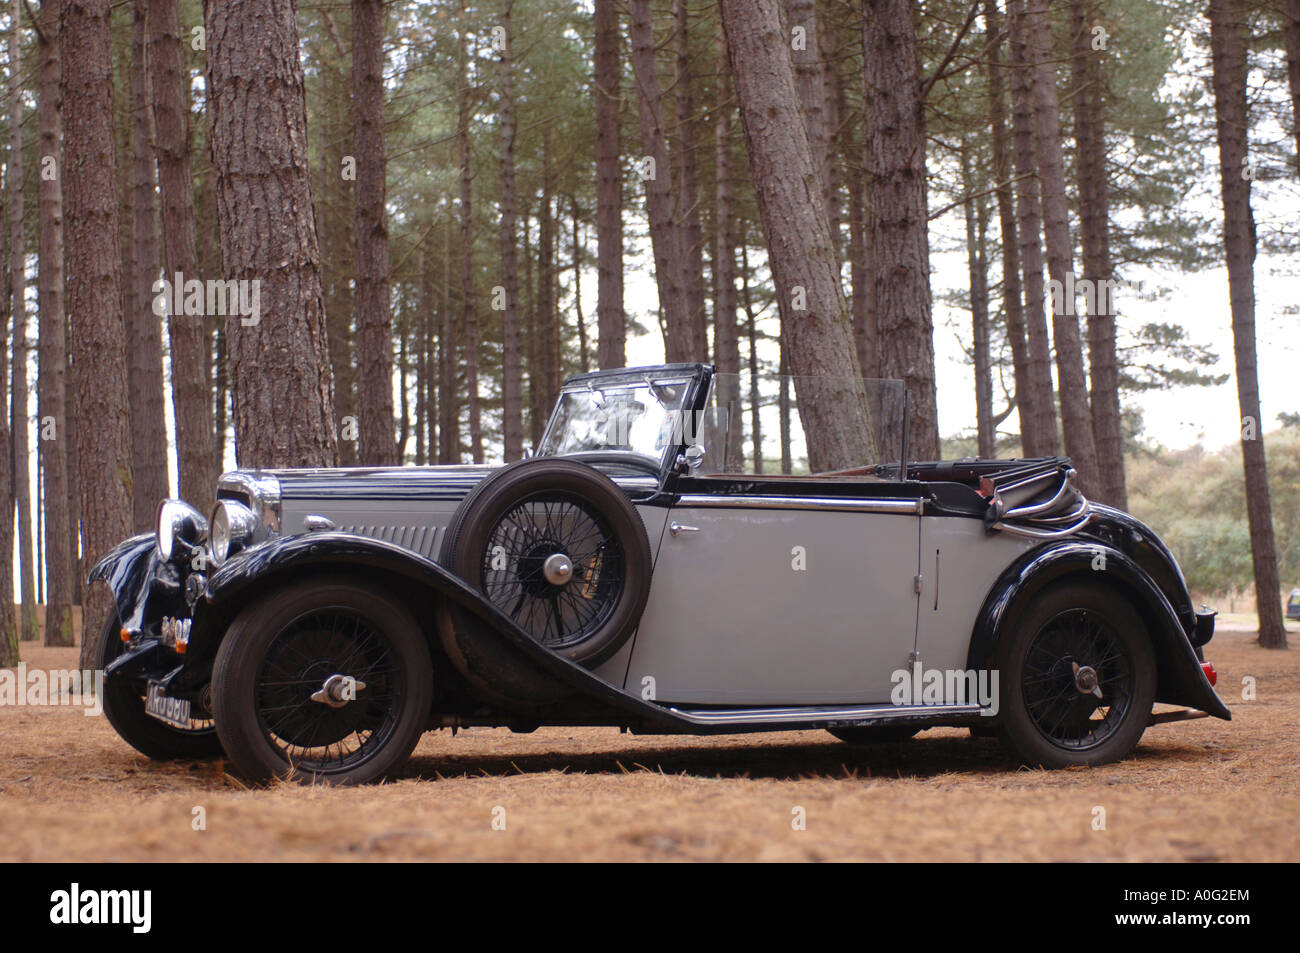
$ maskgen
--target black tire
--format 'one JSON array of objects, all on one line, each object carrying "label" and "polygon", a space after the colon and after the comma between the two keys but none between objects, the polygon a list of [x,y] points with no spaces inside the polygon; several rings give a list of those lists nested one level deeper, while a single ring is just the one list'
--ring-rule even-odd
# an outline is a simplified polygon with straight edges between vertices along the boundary
[{"label": "black tire", "polygon": [[[132,680],[117,678],[105,681],[103,689],[103,709],[108,721],[124,741],[141,753],[154,760],[203,760],[221,756],[223,750],[211,718],[193,720],[193,731],[184,731],[161,722],[145,713],[143,685]],[[121,624],[114,612],[106,621],[97,650],[97,669],[101,671],[122,653],[124,647],[119,636]]]},{"label": "black tire", "polygon": [[826,729],[829,733],[841,741],[856,746],[901,743],[909,740],[922,730],[922,726],[894,725],[883,725],[881,726],[851,726]]},{"label": "black tire", "polygon": [[[505,466],[474,488],[455,513],[447,530],[441,557],[443,565],[477,589],[542,645],[580,664],[591,668],[612,657],[635,631],[648,598],[652,559],[643,523],[624,493],[606,476],[587,465],[562,459],[538,458]],[[571,558],[563,583],[551,580],[546,573],[546,561],[559,554]],[[447,647],[452,658],[479,654],[482,647],[462,644]],[[475,640],[474,627],[452,626],[451,638]]]},{"label": "black tire", "polygon": [[[1124,596],[1093,582],[1067,582],[1040,593],[1015,617],[997,656],[1000,669],[1000,730],[1004,744],[1025,764],[1054,768],[1102,764],[1122,759],[1134,750],[1148,723],[1155,695],[1156,665],[1148,633],[1140,616]],[[1085,690],[1094,680],[1100,696]]]},{"label": "black tire", "polygon": [[[432,671],[426,638],[412,614],[390,594],[335,578],[305,580],[272,593],[245,608],[233,621],[218,651],[213,671],[213,708],[222,744],[239,771],[254,782],[279,777],[305,782],[360,784],[384,777],[405,762],[428,724],[433,694]],[[311,698],[328,689],[335,676],[342,676],[334,701]]]}]

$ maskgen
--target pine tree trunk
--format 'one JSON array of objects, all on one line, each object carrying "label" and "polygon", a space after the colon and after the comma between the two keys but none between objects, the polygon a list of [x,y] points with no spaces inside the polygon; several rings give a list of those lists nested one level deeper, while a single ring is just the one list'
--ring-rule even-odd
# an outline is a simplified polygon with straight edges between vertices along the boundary
[{"label": "pine tree trunk", "polygon": [[[22,130],[20,30],[12,27],[9,34],[9,105],[10,146],[6,176],[10,199],[10,268],[13,324],[12,357],[13,362],[10,428],[13,466],[12,491],[16,506],[19,566],[22,591],[20,638],[26,642],[40,639],[37,610],[29,464],[30,456],[27,372],[28,355],[26,301],[26,267],[23,188],[24,174]],[[21,0],[11,0],[11,24],[21,25]]]},{"label": "pine tree trunk", "polygon": [[358,415],[352,322],[354,309],[353,278],[356,272],[354,183],[344,178],[344,159],[351,150],[349,142],[354,125],[351,94],[344,72],[352,63],[345,50],[353,35],[350,8],[341,8],[343,23],[338,25],[330,12],[321,13],[333,53],[321,52],[321,78],[320,141],[321,169],[317,219],[322,259],[322,277],[330,361],[334,387],[333,410],[341,466],[351,466],[357,463],[358,443],[355,425]]},{"label": "pine tree trunk", "polygon": [[846,131],[843,118],[847,112],[844,84],[838,65],[845,58],[841,48],[832,47],[833,30],[826,30],[824,38],[818,39],[823,51],[824,86],[826,91],[825,118],[827,150],[823,160],[822,177],[824,199],[837,263],[843,264],[843,253],[840,192],[843,178],[841,165],[846,155]]},{"label": "pine tree trunk", "polygon": [[1256,253],[1256,232],[1251,205],[1251,183],[1246,166],[1248,159],[1248,126],[1246,10],[1241,0],[1211,0],[1209,6],[1214,96],[1224,221],[1224,243],[1228,271],[1237,387],[1242,424],[1242,451],[1261,647],[1287,648],[1280,598],[1281,587],[1277,559],[1258,384],[1253,266]]},{"label": "pine tree trunk", "polygon": [[[183,67],[178,0],[148,0],[146,7],[147,59],[150,73],[161,202],[162,256],[166,280],[174,283],[179,273],[186,280],[202,278],[197,250],[187,97],[188,72]],[[207,348],[203,319],[175,313],[175,307],[169,318],[170,360],[180,496],[207,514],[215,503],[215,476],[222,462],[216,457],[212,409],[206,384]]]},{"label": "pine tree trunk", "polygon": [[688,271],[678,204],[673,185],[667,139],[664,128],[662,95],[656,65],[654,32],[649,0],[629,0],[631,58],[637,89],[643,155],[639,162],[645,186],[647,217],[649,221],[661,315],[665,331],[665,358],[669,363],[698,360],[701,355],[696,351],[686,280]]},{"label": "pine tree trunk", "polygon": [[618,4],[596,2],[594,12],[594,87],[596,122],[596,151],[598,278],[597,321],[598,325],[597,363],[602,369],[626,366],[626,328],[623,305],[623,277],[622,176],[619,108],[621,101],[620,38]]},{"label": "pine tree trunk", "polygon": [[74,641],[72,609],[73,587],[68,500],[68,425],[66,407],[67,350],[64,303],[63,222],[61,180],[61,103],[59,86],[61,71],[58,34],[60,0],[46,0],[40,7],[38,45],[39,97],[38,110],[39,132],[39,310],[38,441],[44,484],[44,556],[47,584],[47,600],[44,639],[47,646],[71,646]]},{"label": "pine tree trunk", "polygon": [[153,307],[154,287],[159,275],[158,217],[152,116],[147,62],[145,10],[142,0],[132,6],[130,113],[131,117],[132,235],[134,270],[128,279],[133,285],[125,321],[128,338],[128,393],[131,409],[132,448],[135,479],[133,491],[133,530],[138,533],[153,530],[158,503],[170,495],[163,383],[161,318]]},{"label": "pine tree trunk", "polygon": [[1026,395],[1033,420],[1033,428],[1022,428],[1023,453],[1030,457],[1057,455],[1060,451],[1051,368],[1051,349],[1045,309],[1046,297],[1042,243],[1043,222],[1035,147],[1033,89],[1025,29],[1024,0],[1008,0],[1008,22],[1011,70],[1011,92],[1014,166],[1016,179],[1017,233],[1025,299],[1025,325],[1027,346],[1026,373],[1029,386]]},{"label": "pine tree trunk", "polygon": [[1072,72],[1077,178],[1084,279],[1095,292],[1089,300],[1095,303],[1087,318],[1091,379],[1090,410],[1099,468],[1098,496],[1101,502],[1126,510],[1127,506],[1116,346],[1116,323],[1109,288],[1113,276],[1109,245],[1109,203],[1105,153],[1102,50],[1092,49],[1090,19],[1099,13],[1095,4],[1084,0],[1071,0]]},{"label": "pine tree trunk", "polygon": [[583,245],[581,239],[580,211],[576,196],[569,196],[571,215],[571,225],[572,265],[574,277],[574,306],[576,329],[578,334],[579,356],[579,366],[582,373],[590,372],[590,364],[588,354],[588,335],[582,305],[581,280],[583,261]]},{"label": "pine tree trunk", "polygon": [[984,0],[984,19],[989,52],[987,74],[994,185],[999,221],[1002,255],[1002,299],[1007,338],[1012,357],[1016,404],[1020,426],[1022,453],[1042,412],[1033,402],[1041,396],[1030,380],[1021,279],[1021,263],[1012,178],[1011,153],[1007,130],[1004,65],[1002,55],[1004,28],[995,0]]},{"label": "pine tree trunk", "polygon": [[[832,153],[831,137],[833,129],[827,107],[829,94],[827,86],[826,66],[821,48],[815,0],[785,0],[786,33],[790,38],[791,55],[803,122],[808,140],[813,166],[818,175],[823,194],[823,201],[830,224],[830,205],[827,201],[830,194],[827,169]],[[796,30],[803,30],[796,36]]]},{"label": "pine tree trunk", "polygon": [[549,410],[553,407],[558,386],[558,372],[555,343],[558,339],[558,331],[555,292],[556,226],[553,204],[553,174],[551,165],[548,130],[543,133],[542,173],[543,187],[539,212],[537,261],[536,324],[534,336],[534,349],[535,361],[532,368],[532,382],[533,418],[539,422],[538,437],[546,421]]},{"label": "pine tree trunk", "polygon": [[[974,371],[978,455],[982,459],[992,459],[995,455],[995,435],[993,422],[991,361],[989,337],[988,281],[987,260],[985,251],[987,216],[982,197],[966,199],[964,212],[969,284],[969,296],[972,319],[972,351]],[[960,156],[963,192],[972,197],[982,190],[983,183],[973,170],[970,144],[965,144]]]},{"label": "pine tree trunk", "polygon": [[462,35],[458,45],[458,82],[457,135],[460,163],[460,228],[461,298],[465,377],[469,419],[471,457],[474,464],[484,461],[480,403],[478,392],[479,360],[479,332],[473,282],[472,185],[471,146],[469,130],[471,92],[467,70],[467,39]]},{"label": "pine tree trunk", "polygon": [[[12,479],[13,461],[10,421],[2,409],[8,407],[9,364],[0,357],[0,500],[6,502],[8,512],[0,522],[0,552],[10,554],[10,558],[0,560],[0,668],[14,667],[20,660],[19,627],[15,618],[13,565],[12,556],[14,548],[14,526],[12,510]],[[0,337],[7,336],[12,295],[0,293]],[[8,202],[3,205],[4,219],[8,220]],[[0,229],[4,237],[4,245],[8,245],[7,230]]]},{"label": "pine tree trunk", "polygon": [[715,201],[712,261],[715,364],[718,372],[717,404],[726,414],[725,422],[727,436],[726,461],[717,452],[715,466],[743,472],[743,425],[740,392],[740,361],[737,318],[738,307],[735,282],[735,232],[731,156],[732,109],[730,81],[725,34],[719,22],[716,33],[717,63],[717,83],[714,125],[715,149]]},{"label": "pine tree trunk", "polygon": [[762,445],[763,439],[762,435],[760,373],[757,350],[758,334],[756,324],[757,317],[749,282],[748,243],[743,236],[740,246],[741,260],[741,302],[746,314],[746,330],[748,345],[748,363],[751,441],[752,472],[761,475],[764,471]]},{"label": "pine tree trunk", "polygon": [[332,398],[318,252],[308,166],[302,68],[299,56],[295,1],[252,0],[236,7],[210,2],[206,9],[211,86],[209,99],[224,278],[259,288],[260,306],[256,324],[236,313],[226,320],[239,466],[333,466],[336,460],[336,442],[331,420]]},{"label": "pine tree trunk", "polygon": [[682,247],[686,269],[685,280],[693,360],[707,360],[708,347],[706,301],[703,271],[703,232],[700,213],[700,194],[696,155],[698,137],[689,39],[689,16],[686,0],[672,0],[675,30],[676,76],[674,85],[675,113],[675,156],[679,179],[677,187]]},{"label": "pine tree trunk", "polygon": [[871,265],[869,216],[867,206],[868,195],[865,168],[865,137],[861,135],[861,119],[854,124],[854,132],[847,136],[846,162],[848,175],[849,209],[849,252],[851,303],[855,348],[863,378],[879,379],[877,330],[874,306],[874,278]]},{"label": "pine tree trunk", "polygon": [[[865,89],[864,120],[868,136],[866,151],[874,277],[874,292],[880,376],[904,380],[910,408],[908,457],[921,460],[936,460],[940,454],[935,380],[929,273],[929,252],[924,130],[912,5],[904,0],[869,0],[864,4],[863,29]],[[900,441],[890,439],[885,449],[887,457],[900,450]]]},{"label": "pine tree trunk", "polygon": [[[504,31],[504,42],[500,50],[499,93],[500,208],[499,241],[501,264],[501,281],[505,296],[503,315],[503,371],[502,384],[504,459],[506,463],[520,459],[523,453],[523,420],[519,285],[517,247],[517,199],[514,145],[516,132],[513,73],[511,18],[513,0],[502,0],[500,23]],[[597,109],[598,137],[601,105],[598,90]],[[598,3],[596,17],[601,17],[600,10],[611,5]],[[600,83],[598,62],[597,88]]]},{"label": "pine tree trunk", "polygon": [[353,99],[355,106],[354,151],[356,162],[355,206],[358,444],[358,463],[370,466],[392,465],[396,461],[393,435],[392,356],[393,327],[390,309],[389,256],[386,202],[386,159],[384,117],[384,70],[385,0],[352,0],[353,34]]},{"label": "pine tree trunk", "polygon": [[1292,124],[1296,147],[1297,172],[1300,172],[1300,0],[1283,0],[1284,8],[1282,13],[1284,34],[1284,39],[1287,61],[1289,90],[1292,104]]},{"label": "pine tree trunk", "polygon": [[782,322],[782,342],[793,376],[812,471],[839,469],[879,458],[879,435],[873,429],[854,351],[849,311],[840,282],[825,210],[818,167],[813,166],[777,0],[744,3],[739,0],[725,0],[720,5],[758,205]]},{"label": "pine tree trunk", "polygon": [[443,256],[443,292],[441,312],[441,329],[439,339],[440,369],[439,403],[440,425],[439,461],[443,464],[459,464],[461,460],[459,425],[459,402],[455,387],[457,347],[455,324],[452,311],[451,290],[451,226],[449,221],[444,229]]},{"label": "pine tree trunk", "polygon": [[1035,147],[1041,190],[1047,263],[1053,286],[1062,290],[1053,296],[1053,334],[1065,448],[1077,472],[1081,489],[1086,493],[1097,494],[1101,486],[1083,358],[1079,324],[1074,297],[1073,247],[1069,230],[1069,205],[1066,193],[1059,106],[1055,72],[1050,9],[1047,0],[1030,0],[1026,21],[1028,46],[1032,63],[1031,71],[1035,121]]},{"label": "pine tree trunk", "polygon": [[[72,416],[78,429],[77,457],[86,562],[91,565],[130,533],[132,469],[124,349],[125,327],[122,315],[118,211],[116,201],[117,168],[114,153],[109,0],[65,0],[61,14],[62,89],[65,123],[64,193],[67,206],[67,248],[70,313],[78,317],[72,324],[72,349],[78,382],[95,385],[74,387],[75,409]],[[98,637],[114,606],[104,585],[88,591],[83,612],[81,668],[93,668]]]}]

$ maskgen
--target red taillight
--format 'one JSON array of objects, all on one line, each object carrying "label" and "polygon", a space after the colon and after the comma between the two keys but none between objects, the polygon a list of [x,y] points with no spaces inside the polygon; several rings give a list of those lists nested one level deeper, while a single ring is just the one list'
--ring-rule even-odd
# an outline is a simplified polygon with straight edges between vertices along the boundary
[{"label": "red taillight", "polygon": [[1215,686],[1217,683],[1217,674],[1213,666],[1210,662],[1202,662],[1201,666],[1205,675],[1211,686]]}]

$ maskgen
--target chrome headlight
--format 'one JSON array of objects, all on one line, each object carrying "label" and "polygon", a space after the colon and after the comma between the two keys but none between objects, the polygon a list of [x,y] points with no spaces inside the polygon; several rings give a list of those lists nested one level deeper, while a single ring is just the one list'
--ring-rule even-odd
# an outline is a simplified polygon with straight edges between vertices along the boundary
[{"label": "chrome headlight", "polygon": [[213,514],[211,540],[211,554],[214,564],[221,565],[229,556],[238,552],[248,544],[253,537],[258,527],[258,520],[253,511],[240,502],[232,500],[219,500]]},{"label": "chrome headlight", "polygon": [[189,556],[177,544],[183,544],[187,549],[199,546],[208,538],[208,522],[198,510],[183,501],[175,500],[163,500],[159,506],[157,517],[156,543],[158,554],[162,560],[169,561],[176,555]]}]

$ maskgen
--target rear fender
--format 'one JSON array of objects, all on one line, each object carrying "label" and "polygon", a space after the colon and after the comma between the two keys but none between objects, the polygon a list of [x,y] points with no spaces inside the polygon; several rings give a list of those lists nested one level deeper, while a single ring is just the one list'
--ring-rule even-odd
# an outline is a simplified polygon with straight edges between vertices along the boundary
[{"label": "rear fender", "polygon": [[973,630],[968,660],[970,669],[986,668],[996,656],[1001,640],[1014,624],[1018,611],[1049,584],[1071,577],[1107,581],[1130,600],[1143,619],[1150,635],[1157,664],[1157,701],[1196,708],[1227,721],[1232,715],[1206,678],[1189,633],[1160,586],[1135,561],[1112,546],[1099,543],[1069,540],[1046,544],[1025,553],[1003,572],[987,597]]}]

